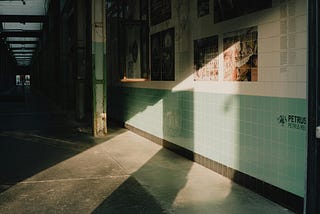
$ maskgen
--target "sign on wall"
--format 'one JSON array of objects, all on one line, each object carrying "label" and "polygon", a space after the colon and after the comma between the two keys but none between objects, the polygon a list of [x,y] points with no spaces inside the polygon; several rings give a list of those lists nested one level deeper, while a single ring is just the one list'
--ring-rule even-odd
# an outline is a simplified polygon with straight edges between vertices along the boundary
[{"label": "sign on wall", "polygon": [[307,127],[307,118],[304,116],[297,115],[291,114],[282,114],[277,117],[277,119],[278,123],[283,127],[288,127],[286,128],[301,130],[305,131]]}]

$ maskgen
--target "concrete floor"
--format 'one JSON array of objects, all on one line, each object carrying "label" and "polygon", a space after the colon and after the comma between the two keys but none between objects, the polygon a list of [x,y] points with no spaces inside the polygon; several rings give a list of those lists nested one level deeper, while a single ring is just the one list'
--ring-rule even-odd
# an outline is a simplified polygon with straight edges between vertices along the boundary
[{"label": "concrete floor", "polygon": [[0,213],[147,213],[209,213],[236,214],[291,213],[288,210],[250,191],[203,167],[171,152],[129,131],[114,126],[110,128],[108,138],[92,138],[83,124],[79,124],[68,119],[67,115],[59,111],[47,100],[40,99],[39,96],[29,96],[27,102],[8,102],[1,100],[0,106]]}]

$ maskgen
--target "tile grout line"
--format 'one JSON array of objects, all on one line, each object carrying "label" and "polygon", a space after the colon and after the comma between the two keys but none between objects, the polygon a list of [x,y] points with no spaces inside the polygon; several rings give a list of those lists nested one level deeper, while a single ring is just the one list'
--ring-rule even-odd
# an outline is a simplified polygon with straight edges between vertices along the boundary
[{"label": "tile grout line", "polygon": [[112,178],[110,179],[119,178],[127,178],[131,176],[126,174],[124,175],[117,175],[99,176],[95,177],[79,178],[74,178],[56,179],[47,180],[31,181],[25,181],[15,183],[17,184],[29,184],[46,183],[62,182],[71,181],[78,181],[95,180],[100,180],[107,179]]}]

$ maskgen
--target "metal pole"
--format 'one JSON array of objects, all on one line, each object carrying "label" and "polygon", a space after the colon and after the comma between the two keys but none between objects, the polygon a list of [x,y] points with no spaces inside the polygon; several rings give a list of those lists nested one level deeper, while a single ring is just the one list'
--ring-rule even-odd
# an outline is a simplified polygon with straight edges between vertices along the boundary
[{"label": "metal pole", "polygon": [[94,136],[103,136],[107,134],[107,123],[106,106],[107,102],[106,73],[106,27],[105,4],[105,0],[92,0],[92,6],[91,10],[92,12],[91,16],[92,22],[91,21],[92,39],[92,63],[93,99],[93,130]]}]

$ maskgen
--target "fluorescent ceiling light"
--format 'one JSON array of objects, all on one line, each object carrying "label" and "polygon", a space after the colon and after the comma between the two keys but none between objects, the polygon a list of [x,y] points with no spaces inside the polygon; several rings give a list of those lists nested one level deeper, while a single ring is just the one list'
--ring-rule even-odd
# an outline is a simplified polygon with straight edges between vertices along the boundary
[{"label": "fluorescent ceiling light", "polygon": [[33,56],[33,53],[15,53],[12,55],[17,56]]},{"label": "fluorescent ceiling light", "polygon": [[33,49],[15,49],[10,51],[14,52],[12,53],[33,53],[36,51]]},{"label": "fluorescent ceiling light", "polygon": [[10,48],[22,48],[20,49],[27,48],[36,48],[36,44],[10,44]]},{"label": "fluorescent ceiling light", "polygon": [[21,14],[28,15],[45,15],[47,10],[48,0],[25,0],[26,5],[25,3],[24,5],[21,0],[17,1],[7,0],[1,0],[0,3],[0,14],[5,15],[23,15]]},{"label": "fluorescent ceiling light", "polygon": [[27,41],[25,42],[30,41],[39,41],[39,38],[35,37],[7,37],[6,41],[8,42],[13,41]]},{"label": "fluorescent ceiling light", "polygon": [[42,30],[42,25],[44,24],[40,23],[24,23],[26,24],[18,23],[5,22],[4,21],[3,26],[4,31],[21,30]]}]

